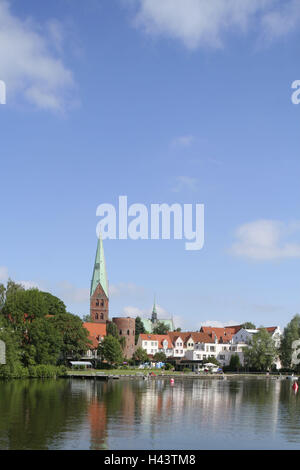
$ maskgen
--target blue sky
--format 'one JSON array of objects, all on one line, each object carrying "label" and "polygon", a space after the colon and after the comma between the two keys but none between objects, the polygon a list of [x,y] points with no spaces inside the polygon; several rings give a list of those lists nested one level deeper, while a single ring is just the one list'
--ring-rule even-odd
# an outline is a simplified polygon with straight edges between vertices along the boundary
[{"label": "blue sky", "polygon": [[299,58],[300,0],[241,1],[215,0],[171,0],[106,0],[6,1],[0,0],[0,77],[7,85],[7,105],[0,105],[1,161],[1,217],[0,280],[5,283],[7,277],[46,289],[61,297],[72,312],[82,315],[89,312],[88,295],[96,248],[97,205],[104,203],[117,204],[119,195],[127,195],[129,204],[184,203],[205,204],[205,247],[199,252],[185,252],[184,241],[105,240],[104,245],[111,292],[110,315],[146,314],[150,313],[155,293],[161,315],[173,315],[178,325],[185,329],[198,328],[203,324],[225,324],[250,320],[259,325],[285,325],[299,309],[300,220],[299,213],[299,181],[300,107],[291,103],[292,81],[300,79]]}]

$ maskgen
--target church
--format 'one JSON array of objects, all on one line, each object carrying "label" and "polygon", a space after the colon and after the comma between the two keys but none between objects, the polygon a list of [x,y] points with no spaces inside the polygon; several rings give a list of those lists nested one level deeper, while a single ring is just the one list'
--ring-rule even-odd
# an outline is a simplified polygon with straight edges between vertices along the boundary
[{"label": "church", "polygon": [[[99,344],[106,335],[106,327],[111,322],[109,318],[109,286],[102,238],[101,233],[98,240],[90,292],[90,322],[83,323],[85,327],[89,332],[91,342],[92,341],[94,349],[97,349]],[[119,336],[125,338],[124,355],[126,359],[131,359],[135,351],[135,319],[128,317],[115,317],[111,319],[118,329]],[[154,328],[160,322],[169,327],[169,331],[174,331],[175,327],[172,319],[158,319],[157,311],[155,301],[151,319],[141,318],[145,329],[148,333],[152,333]]]},{"label": "church", "polygon": [[171,332],[175,330],[175,326],[172,318],[168,319],[158,319],[156,304],[154,300],[153,310],[152,311],[152,315],[150,319],[142,318],[141,319],[142,322],[145,329],[149,334],[153,333],[153,331],[158,324],[159,323],[161,323],[168,327],[169,331]]},{"label": "church", "polygon": [[[102,237],[100,236],[98,240],[94,266],[90,292],[90,315],[91,321],[84,324],[85,328],[88,329],[93,346],[97,349],[99,344],[107,333],[107,325],[111,322],[109,318],[109,288]],[[125,344],[123,349],[124,357],[127,359],[131,359],[135,351],[135,318],[126,317],[113,317],[112,322],[117,326],[119,337],[125,337]]]}]

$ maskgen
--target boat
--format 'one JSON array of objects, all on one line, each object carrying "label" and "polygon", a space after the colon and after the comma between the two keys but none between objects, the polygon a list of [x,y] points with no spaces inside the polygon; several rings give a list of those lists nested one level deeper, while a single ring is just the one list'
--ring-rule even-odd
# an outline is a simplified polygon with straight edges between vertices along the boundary
[{"label": "boat", "polygon": [[293,375],[289,376],[286,377],[287,380],[298,381],[298,377],[297,377]]}]

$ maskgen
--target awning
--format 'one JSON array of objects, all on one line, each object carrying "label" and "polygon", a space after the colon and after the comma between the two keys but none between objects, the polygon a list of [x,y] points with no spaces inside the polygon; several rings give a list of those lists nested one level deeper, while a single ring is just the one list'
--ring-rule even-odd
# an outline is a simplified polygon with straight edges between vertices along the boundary
[{"label": "awning", "polygon": [[75,365],[82,366],[80,365],[85,366],[92,366],[91,362],[87,362],[75,361],[70,361],[70,363],[72,366]]}]

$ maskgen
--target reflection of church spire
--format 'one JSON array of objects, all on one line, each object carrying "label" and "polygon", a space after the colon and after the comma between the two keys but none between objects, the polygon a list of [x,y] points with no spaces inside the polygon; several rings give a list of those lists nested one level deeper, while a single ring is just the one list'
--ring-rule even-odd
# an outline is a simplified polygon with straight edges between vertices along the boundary
[{"label": "reflection of church spire", "polygon": [[156,298],[154,298],[154,303],[152,313],[152,317],[151,319],[152,323],[157,323],[158,318],[157,315],[156,302]]}]

